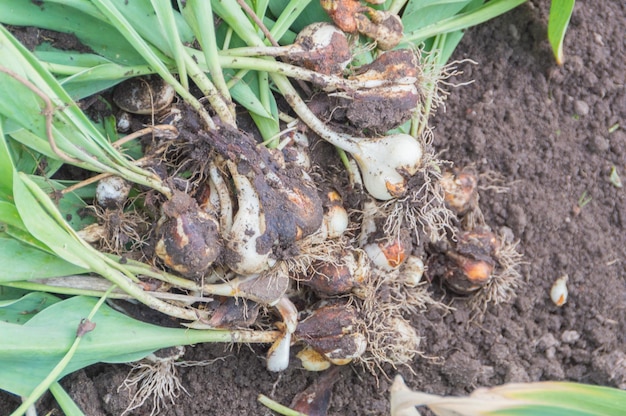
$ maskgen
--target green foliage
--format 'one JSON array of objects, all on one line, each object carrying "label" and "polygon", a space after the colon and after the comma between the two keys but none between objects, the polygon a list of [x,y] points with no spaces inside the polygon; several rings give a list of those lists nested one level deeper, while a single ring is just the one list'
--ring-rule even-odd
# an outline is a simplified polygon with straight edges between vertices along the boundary
[{"label": "green foliage", "polygon": [[565,35],[575,4],[575,0],[552,0],[550,8],[548,26],[548,38],[553,50],[558,65],[562,65],[564,57],[563,56],[563,43]]},{"label": "green foliage", "polygon": [[[3,346],[0,352],[0,388],[25,397],[38,385],[63,357],[75,340],[77,329],[82,319],[88,316],[97,301],[95,298],[78,296],[63,300],[45,293],[33,292],[21,298],[1,301],[0,306],[0,332],[3,336]],[[96,362],[120,363],[135,361],[158,349],[170,346],[187,345],[203,342],[231,342],[231,333],[221,330],[193,330],[166,328],[140,322],[103,305],[91,320],[96,323],[95,329],[84,336],[72,359],[62,372],[60,377]]]},{"label": "green foliage", "polygon": [[468,397],[454,397],[438,396],[409,390],[400,376],[397,376],[391,389],[391,416],[408,415],[415,406],[428,406],[431,411],[438,416],[518,416],[539,415],[562,416],[614,416],[623,415],[626,410],[626,390],[567,382],[553,382],[513,383],[491,388],[478,389]]}]

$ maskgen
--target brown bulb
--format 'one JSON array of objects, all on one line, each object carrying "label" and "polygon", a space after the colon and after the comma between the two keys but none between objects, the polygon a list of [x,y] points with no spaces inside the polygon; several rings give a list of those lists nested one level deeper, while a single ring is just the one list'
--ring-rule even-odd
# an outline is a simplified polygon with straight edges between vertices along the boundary
[{"label": "brown bulb", "polygon": [[343,302],[323,305],[318,308],[308,317],[299,323],[294,334],[298,340],[303,341],[316,351],[321,354],[332,363],[338,365],[343,365],[347,364],[364,353],[367,346],[367,339],[362,330],[363,323],[358,317],[357,310]]},{"label": "brown bulb", "polygon": [[368,261],[363,252],[346,249],[336,261],[315,261],[311,266],[311,270],[307,277],[302,280],[302,283],[312,288],[319,294],[323,296],[331,296],[350,293],[353,289],[357,289],[363,286],[366,281],[370,271]]},{"label": "brown bulb", "polygon": [[170,268],[187,277],[197,278],[203,275],[217,258],[221,251],[218,221],[214,216],[201,210],[195,200],[182,192],[175,192],[171,200],[163,204],[163,215],[157,224],[155,254]]}]

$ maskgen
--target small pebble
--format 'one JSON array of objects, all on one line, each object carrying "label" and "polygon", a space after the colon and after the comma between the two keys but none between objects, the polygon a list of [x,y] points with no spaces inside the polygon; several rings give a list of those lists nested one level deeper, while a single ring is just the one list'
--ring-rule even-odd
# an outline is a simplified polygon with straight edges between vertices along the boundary
[{"label": "small pebble", "polygon": [[577,115],[582,116],[586,116],[589,112],[589,105],[584,101],[580,100],[576,100],[574,103],[574,110]]},{"label": "small pebble", "polygon": [[563,332],[561,336],[561,340],[562,342],[567,344],[571,344],[575,342],[579,339],[580,339],[580,335],[577,331],[573,330],[568,330]]},{"label": "small pebble", "polygon": [[590,150],[591,150],[597,153],[603,153],[607,152],[610,148],[610,143],[608,139],[600,135],[597,135],[590,139],[589,146]]}]

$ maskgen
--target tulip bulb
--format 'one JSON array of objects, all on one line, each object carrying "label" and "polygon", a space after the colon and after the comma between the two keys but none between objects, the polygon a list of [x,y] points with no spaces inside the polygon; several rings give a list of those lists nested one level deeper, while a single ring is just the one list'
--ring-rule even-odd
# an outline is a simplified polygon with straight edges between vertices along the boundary
[{"label": "tulip bulb", "polygon": [[324,74],[341,74],[352,59],[347,38],[345,34],[333,24],[325,22],[317,22],[307,26],[301,30],[295,40],[294,45],[299,45],[302,49],[302,53],[296,58],[302,61],[304,67]]},{"label": "tulip bulb", "polygon": [[412,255],[410,255],[406,260],[403,266],[402,273],[403,279],[403,283],[408,287],[416,287],[420,282],[423,276],[425,267],[423,260],[419,257]]},{"label": "tulip bulb", "polygon": [[387,200],[402,196],[407,190],[407,180],[405,176],[411,176],[415,174],[421,165],[423,149],[416,139],[407,134],[396,134],[392,135],[357,141],[358,152],[351,152],[360,169],[365,187],[374,198],[381,200]]},{"label": "tulip bulb", "polygon": [[563,275],[555,281],[552,287],[551,286],[550,297],[554,304],[560,307],[566,303],[568,295],[567,283],[568,279],[568,275]]},{"label": "tulip bulb", "polygon": [[257,192],[248,178],[238,172],[235,163],[228,161],[227,165],[232,175],[237,192],[237,197],[239,209],[233,220],[233,224],[225,240],[226,253],[224,257],[226,263],[234,272],[244,275],[259,273],[269,268],[269,257],[272,251],[259,252],[257,248],[257,241],[265,232],[265,218]]},{"label": "tulip bulb", "polygon": [[291,333],[286,332],[277,340],[273,344],[268,352],[266,366],[269,371],[276,372],[284,371],[288,367],[289,361],[289,356],[291,340]]},{"label": "tulip bulb", "polygon": [[122,208],[127,201],[131,188],[130,184],[124,179],[118,176],[109,176],[100,180],[96,188],[96,199],[99,206],[106,208]]},{"label": "tulip bulb", "polygon": [[322,231],[325,238],[332,239],[341,237],[347,229],[349,225],[349,217],[347,212],[343,205],[342,197],[335,191],[331,189],[326,195],[328,201],[326,205],[322,225]]}]

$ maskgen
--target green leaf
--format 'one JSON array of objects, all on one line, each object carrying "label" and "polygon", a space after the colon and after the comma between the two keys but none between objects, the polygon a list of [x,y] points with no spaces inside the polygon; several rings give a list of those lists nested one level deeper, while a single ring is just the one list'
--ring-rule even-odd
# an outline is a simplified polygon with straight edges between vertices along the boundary
[{"label": "green leaf", "polygon": [[[331,20],[326,11],[321,6],[319,1],[312,1],[306,3],[302,9],[296,9],[298,16],[290,26],[293,31],[297,33],[301,31],[306,26],[314,22],[331,21]],[[290,10],[288,6],[291,2],[288,0],[274,0],[269,3],[269,8],[273,15],[278,19],[282,16],[285,10]],[[287,17],[286,15],[283,19]]]},{"label": "green leaf", "polygon": [[26,230],[24,225],[14,204],[6,200],[2,197],[0,197],[0,223],[3,223],[4,226],[8,225],[19,229]]},{"label": "green leaf", "polygon": [[[126,65],[138,65],[146,63],[124,37],[101,17],[100,19],[81,10],[71,7],[72,2],[64,2],[67,4],[58,4],[54,2],[46,1],[45,6],[36,2],[17,0],[0,1],[0,19],[2,23],[20,26],[33,26],[73,34],[83,43],[99,54],[115,62]],[[93,9],[93,6],[83,1],[82,3]],[[91,10],[96,14],[96,10]]]},{"label": "green leaf", "polygon": [[[16,207],[28,231],[38,240],[44,243],[61,258],[81,268],[89,270],[90,268],[81,255],[85,251],[85,247],[77,240],[73,238],[57,223],[50,216],[61,216],[53,205],[51,201],[41,203],[35,198],[31,192],[36,192],[45,195],[40,188],[24,175],[16,175],[14,179],[14,184],[13,188]],[[51,205],[45,207],[44,204]]]},{"label": "green leaf", "polygon": [[80,416],[84,416],[84,413],[82,411],[58,382],[55,382],[51,384],[49,391],[52,393],[59,406],[65,415]]},{"label": "green leaf", "polygon": [[89,198],[95,197],[95,186],[91,186],[87,189],[82,189],[80,193],[71,192],[59,194],[66,187],[57,181],[32,175],[28,177],[40,187],[43,191],[49,195],[54,195],[54,201],[58,209],[64,217],[66,222],[75,230],[79,230],[95,222],[95,218],[89,215],[85,215],[85,209],[87,205],[83,199],[87,194]]},{"label": "green leaf", "polygon": [[0,301],[0,321],[16,324],[24,324],[39,312],[62,299],[50,294],[42,292],[31,292],[20,298]]},{"label": "green leaf", "polygon": [[431,22],[428,26],[412,31],[406,33],[403,42],[417,44],[427,39],[440,34],[461,30],[483,23],[508,11],[518,6],[527,0],[492,0],[473,10],[469,11],[435,22]]},{"label": "green leaf", "polygon": [[460,12],[471,0],[461,0],[453,1],[435,2],[429,0],[427,1],[410,1],[402,15],[402,20],[405,32],[410,32],[426,26],[434,22],[438,22],[451,17]]},{"label": "green leaf", "polygon": [[[96,303],[97,299],[79,296],[58,302],[44,309],[22,325],[4,322],[0,322],[0,331],[3,340],[0,352],[0,388],[19,395],[26,396],[39,384],[61,359],[73,343],[78,325],[90,312]],[[228,331],[218,330],[196,330],[165,328],[137,321],[108,307],[103,305],[92,320],[96,325],[95,329],[84,336],[80,345],[68,366],[64,370],[61,376],[98,362],[119,363],[139,360],[157,349],[179,345],[187,345],[203,342],[231,342],[231,335]],[[21,307],[21,302],[14,302],[12,307]]]},{"label": "green leaf", "polygon": [[626,411],[626,390],[567,382],[549,382],[515,383],[489,388],[478,389],[468,397],[446,397],[412,391],[405,385],[401,376],[396,376],[391,391],[391,415],[405,414],[416,406],[427,406],[438,416],[522,416],[531,415],[554,416],[613,416],[624,415]]},{"label": "green leaf", "polygon": [[0,191],[1,191],[7,194],[11,194],[12,188],[13,173],[14,167],[10,152],[4,135],[3,128],[3,120],[0,116]]},{"label": "green leaf", "polygon": [[575,0],[552,0],[550,8],[548,24],[548,38],[551,45],[558,65],[562,65],[563,61],[563,43],[565,35],[575,4]]},{"label": "green leaf", "polygon": [[76,266],[62,259],[55,255],[13,238],[0,234],[0,264],[4,264],[0,273],[0,282],[7,282],[52,277],[65,276],[85,273],[85,269]]}]

